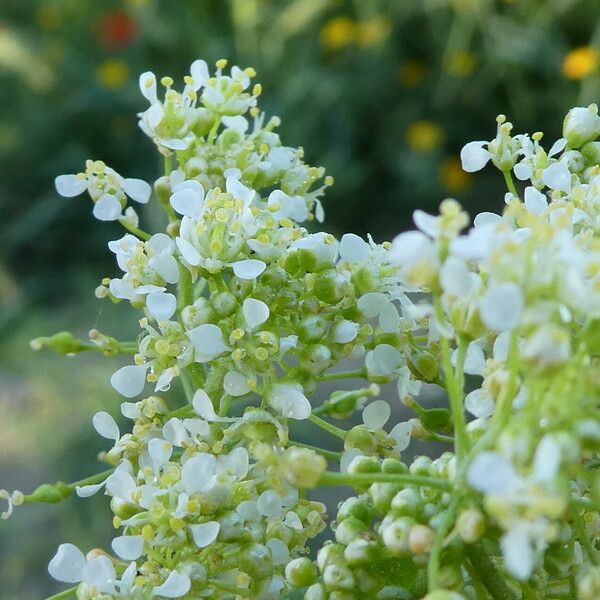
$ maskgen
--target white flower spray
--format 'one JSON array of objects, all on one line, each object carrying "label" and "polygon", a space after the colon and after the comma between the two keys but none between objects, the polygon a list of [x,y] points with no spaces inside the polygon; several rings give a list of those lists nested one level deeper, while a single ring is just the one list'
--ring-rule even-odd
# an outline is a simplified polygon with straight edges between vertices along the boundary
[{"label": "white flower spray", "polygon": [[[324,218],[320,198],[332,179],[304,162],[302,150],[283,146],[275,130],[279,119],[267,120],[256,104],[262,87],[251,84],[254,73],[218,61],[214,75],[201,59],[192,64],[181,93],[166,76],[162,99],[153,73],[140,76],[140,90],[151,106],[140,114],[140,127],[164,157],[165,173],[152,185],[119,175],[100,161],[87,161],[85,172],[56,177],[57,192],[70,198],[88,192],[97,219],[119,221],[127,233],[108,245],[123,275],[101,280],[96,296],[126,302],[141,313],[138,339],[124,342],[93,329],[88,343],[65,331],[31,342],[67,355],[89,350],[131,357],[109,381],[124,398],[120,411],[133,425],[123,432],[112,415],[101,409],[91,422],[107,443],[107,470],[74,483],[43,484],[31,494],[0,492],[8,504],[4,519],[20,504],[61,501],[74,493],[83,498],[101,492],[109,497],[116,533],[109,552],[93,548],[85,554],[71,543],[61,544],[49,565],[49,575],[72,586],[54,597],[84,600],[171,598],[274,599],[303,596],[306,600],[415,599],[439,600],[600,597],[599,511],[600,395],[600,123],[596,105],[569,111],[562,136],[546,153],[540,133],[512,136],[512,125],[501,115],[494,140],[468,143],[461,154],[465,171],[477,171],[491,162],[502,172],[508,188],[504,214],[480,213],[465,233],[469,218],[454,200],[444,200],[438,216],[415,211],[415,229],[381,245],[348,233],[339,240],[325,232],[310,233],[302,224]],[[307,490],[324,485],[352,485],[357,493],[341,503],[331,524],[335,535],[311,560],[307,543],[326,527],[325,505],[310,499]],[[339,451],[324,450],[292,439],[288,420],[304,420],[338,440]],[[398,399],[416,413],[408,422],[390,423],[391,406],[377,398],[381,383],[397,382]],[[167,219],[163,232],[145,232],[130,202],[160,204]],[[435,459],[419,454],[408,464],[400,456],[412,440],[442,443],[450,448]],[[364,380],[366,386],[335,392],[319,406],[313,399],[321,381]],[[447,391],[448,407],[424,408],[417,399],[422,384],[436,385]],[[347,429],[335,424],[361,410],[363,423]],[[182,386],[187,402],[179,404],[171,386]],[[342,371],[341,362],[355,363],[353,370]],[[525,184],[519,192],[512,175]]]}]

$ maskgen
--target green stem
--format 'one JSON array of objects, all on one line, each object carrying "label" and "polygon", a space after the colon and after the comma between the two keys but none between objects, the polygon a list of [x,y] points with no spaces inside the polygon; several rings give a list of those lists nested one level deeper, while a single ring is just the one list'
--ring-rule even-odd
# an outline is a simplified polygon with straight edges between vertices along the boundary
[{"label": "green stem", "polygon": [[121,225],[128,231],[134,235],[145,241],[149,240],[152,236],[150,234],[134,226],[125,218],[121,216],[118,220]]},{"label": "green stem", "polygon": [[186,306],[193,304],[193,288],[191,274],[187,268],[180,264],[179,269],[180,275],[177,287],[177,309],[180,313]]},{"label": "green stem", "polygon": [[290,441],[291,446],[296,446],[309,449],[314,451],[331,460],[334,460],[338,462],[341,460],[342,454],[341,452],[338,452],[324,449],[314,446],[293,440]]},{"label": "green stem", "polygon": [[170,175],[172,171],[173,161],[173,155],[171,154],[167,156],[164,156],[164,172],[166,176]]},{"label": "green stem", "polygon": [[413,485],[438,489],[445,491],[452,491],[452,485],[447,481],[433,477],[426,476],[414,475],[407,473],[361,473],[355,474],[331,472],[328,471],[320,478],[319,485],[339,485],[362,486],[377,482],[391,483],[395,483],[403,485]]},{"label": "green stem", "polygon": [[79,586],[76,585],[45,599],[46,600],[63,600],[69,598],[74,597]]},{"label": "green stem", "polygon": [[464,546],[466,555],[489,593],[494,600],[516,600],[516,596],[507,584],[504,578],[498,571],[484,549],[481,543],[467,544]]},{"label": "green stem", "polygon": [[311,414],[308,418],[309,421],[326,431],[339,438],[345,440],[347,433],[346,431],[328,422],[313,414]]},{"label": "green stem", "polygon": [[435,432],[429,432],[427,439],[427,441],[434,441],[446,443],[451,444],[455,444],[455,438],[452,436],[442,434]]},{"label": "green stem", "polygon": [[209,584],[224,591],[246,598],[250,598],[250,590],[244,588],[240,588],[234,585],[219,579],[209,579]]},{"label": "green stem", "polygon": [[[462,458],[468,450],[470,445],[466,427],[463,402],[463,382],[462,370],[466,356],[467,342],[463,337],[459,339],[456,371],[452,368],[449,340],[442,335],[440,339],[442,367],[444,373],[446,388],[448,394],[450,407],[453,421],[455,436],[455,447],[457,459],[460,462]],[[440,297],[436,296],[434,300],[434,306],[437,319],[441,324],[445,319]],[[460,370],[461,376],[456,375]]]},{"label": "green stem", "polygon": [[518,195],[512,176],[510,169],[509,171],[502,171],[508,190],[511,194],[518,197]]},{"label": "green stem", "polygon": [[366,378],[367,373],[365,368],[361,368],[354,370],[348,371],[324,374],[316,377],[317,381],[331,381],[347,379],[358,378]]},{"label": "green stem", "polygon": [[572,511],[573,521],[573,529],[576,536],[591,563],[595,566],[599,565],[598,555],[587,534],[583,517],[577,510]]},{"label": "green stem", "polygon": [[429,591],[434,591],[440,588],[440,577],[439,573],[440,567],[440,560],[445,538],[449,531],[455,519],[460,503],[460,497],[456,494],[452,499],[447,509],[443,520],[436,532],[434,541],[430,552],[427,570],[428,585]]}]

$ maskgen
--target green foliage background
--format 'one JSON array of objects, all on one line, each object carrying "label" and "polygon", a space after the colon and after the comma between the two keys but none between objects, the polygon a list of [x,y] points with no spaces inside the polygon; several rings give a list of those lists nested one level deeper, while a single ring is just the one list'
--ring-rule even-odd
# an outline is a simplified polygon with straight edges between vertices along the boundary
[{"label": "green foliage background", "polygon": [[[594,0],[123,0],[1,0],[0,9],[0,327],[0,487],[28,490],[45,480],[77,478],[97,469],[93,456],[103,447],[90,427],[91,416],[101,406],[116,413],[118,399],[107,382],[118,362],[89,356],[71,360],[29,353],[28,339],[69,327],[84,336],[91,325],[115,334],[134,329],[126,307],[94,303],[93,290],[100,277],[116,273],[105,243],[121,234],[117,226],[94,221],[89,200],[59,198],[52,187],[55,175],[80,170],[86,158],[102,159],[124,176],[153,178],[160,169],[151,143],[137,129],[135,113],[146,107],[137,87],[137,75],[147,69],[179,79],[195,57],[212,62],[224,56],[240,66],[254,66],[263,85],[262,107],[283,119],[281,131],[285,144],[304,146],[310,163],[324,165],[337,181],[326,197],[327,227],[334,232],[371,233],[379,242],[408,227],[415,207],[433,211],[444,196],[456,196],[471,212],[501,209],[502,185],[492,170],[474,179],[458,171],[458,151],[467,140],[493,138],[495,114],[506,113],[519,131],[543,130],[552,138],[559,136],[562,117],[570,106],[597,101],[600,96],[600,2]],[[0,526],[0,598],[25,600],[43,597],[57,589],[44,574],[46,563],[60,541],[69,540],[88,548],[110,539],[108,508],[102,497],[84,502],[69,500],[59,507],[26,507]]]}]

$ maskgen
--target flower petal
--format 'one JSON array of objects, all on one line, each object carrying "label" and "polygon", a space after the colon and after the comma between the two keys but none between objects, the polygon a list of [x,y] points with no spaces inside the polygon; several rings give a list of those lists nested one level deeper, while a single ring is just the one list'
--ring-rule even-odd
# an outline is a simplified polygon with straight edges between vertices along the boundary
[{"label": "flower petal", "polygon": [[133,200],[140,203],[145,204],[148,202],[151,195],[152,189],[150,185],[146,182],[144,180],[132,178],[125,178],[121,183],[121,189]]},{"label": "flower petal", "polygon": [[112,416],[108,413],[104,411],[100,411],[93,416],[92,423],[96,430],[102,437],[116,441],[120,438],[120,432],[117,424]]},{"label": "flower petal", "polygon": [[113,388],[122,395],[128,398],[132,398],[138,395],[142,392],[146,382],[146,373],[149,365],[128,365],[121,368],[113,374],[110,381]]},{"label": "flower petal", "polygon": [[85,191],[87,187],[87,180],[83,177],[73,174],[66,174],[64,175],[60,175],[55,178],[55,188],[60,195],[64,197],[74,197],[79,195]]},{"label": "flower petal", "polygon": [[158,322],[169,320],[175,312],[177,303],[177,300],[174,294],[163,292],[156,292],[148,295],[146,299],[146,306],[152,317]]},{"label": "flower petal", "polygon": [[55,579],[62,582],[71,583],[81,582],[83,569],[86,563],[84,555],[77,547],[72,544],[66,543],[59,546],[55,555],[51,560],[48,566],[48,573]]},{"label": "flower petal", "polygon": [[266,266],[264,262],[254,259],[245,259],[247,260],[238,261],[231,264],[235,275],[241,279],[249,280],[256,279],[265,270]]},{"label": "flower petal", "polygon": [[123,535],[113,539],[111,545],[114,551],[121,559],[130,561],[138,559],[143,553],[143,544],[144,540],[142,535]]},{"label": "flower petal", "polygon": [[199,548],[205,548],[216,540],[220,529],[220,524],[215,521],[210,521],[200,524],[190,525],[190,528],[194,542]]}]

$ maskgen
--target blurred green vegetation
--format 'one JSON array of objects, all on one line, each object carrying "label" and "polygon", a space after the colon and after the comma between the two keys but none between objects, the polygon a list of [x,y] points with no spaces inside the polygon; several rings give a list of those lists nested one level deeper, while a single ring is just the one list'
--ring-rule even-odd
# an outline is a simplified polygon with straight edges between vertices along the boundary
[{"label": "blurred green vegetation", "polygon": [[[52,183],[56,174],[79,171],[87,157],[101,159],[125,176],[152,178],[158,175],[158,162],[152,144],[137,130],[135,113],[146,107],[137,87],[137,74],[148,69],[180,79],[195,57],[213,62],[222,56],[241,66],[254,66],[264,90],[261,106],[269,113],[281,116],[283,143],[304,146],[310,163],[323,165],[337,180],[326,196],[327,227],[336,233],[350,230],[383,240],[408,227],[415,206],[433,211],[444,196],[456,196],[471,212],[501,208],[501,182],[492,170],[475,179],[461,171],[457,153],[466,141],[493,137],[496,113],[506,113],[520,132],[541,129],[554,138],[559,135],[562,117],[571,104],[595,102],[600,95],[600,3],[596,0],[39,0],[2,0],[0,7],[0,206],[3,224],[0,249],[0,487],[30,489],[44,480],[74,479],[96,469],[94,458],[102,446],[88,423],[100,406],[117,414],[118,399],[106,383],[117,362],[87,355],[72,360],[29,352],[30,338],[68,328],[83,334],[93,325],[113,334],[136,326],[124,307],[97,305],[92,292],[100,277],[117,272],[105,244],[120,234],[118,226],[94,221],[89,201],[58,198]],[[84,502],[69,500],[59,507],[25,508],[0,527],[0,598],[40,598],[53,590],[44,574],[46,561],[60,540],[69,540],[90,546],[107,540],[109,519],[106,503],[100,498]]]}]

